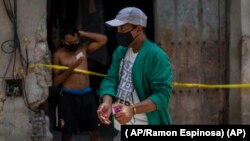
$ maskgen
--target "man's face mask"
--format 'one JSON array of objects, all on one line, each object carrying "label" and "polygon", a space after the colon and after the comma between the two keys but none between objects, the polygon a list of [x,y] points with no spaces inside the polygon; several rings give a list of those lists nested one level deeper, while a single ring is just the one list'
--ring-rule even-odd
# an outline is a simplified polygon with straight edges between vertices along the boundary
[{"label": "man's face mask", "polygon": [[74,52],[78,49],[79,45],[79,43],[72,43],[74,44],[66,45],[65,44],[66,49],[70,51]]},{"label": "man's face mask", "polygon": [[133,28],[133,29],[125,33],[121,33],[117,32],[116,35],[116,39],[118,44],[124,46],[124,47],[128,47],[135,38],[134,39],[131,33],[131,31],[132,31],[136,28]]},{"label": "man's face mask", "polygon": [[70,39],[72,40],[67,40],[67,42],[65,41],[63,42],[66,49],[72,52],[78,51],[77,50],[79,46],[79,42],[80,44],[79,39],[72,39],[74,40]]}]

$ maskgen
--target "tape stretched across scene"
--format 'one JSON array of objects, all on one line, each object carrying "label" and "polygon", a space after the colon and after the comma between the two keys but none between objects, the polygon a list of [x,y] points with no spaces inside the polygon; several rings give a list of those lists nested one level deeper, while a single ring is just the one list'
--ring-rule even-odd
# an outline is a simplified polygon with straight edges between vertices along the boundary
[{"label": "tape stretched across scene", "polygon": [[249,83],[241,84],[208,84],[192,83],[181,83],[173,82],[172,85],[176,87],[193,87],[204,88],[208,88],[212,89],[217,88],[250,88],[250,84]]},{"label": "tape stretched across scene", "polygon": [[[60,70],[65,70],[69,68],[66,66],[57,65],[45,64],[30,64],[29,67],[31,69],[37,67],[44,67]],[[91,71],[90,71],[79,69],[74,69],[74,73],[75,72],[86,74],[100,76],[104,77],[105,76],[107,75],[99,73]]]},{"label": "tape stretched across scene", "polygon": [[[174,87],[191,87],[204,88],[208,88],[212,89],[217,88],[250,88],[250,83],[240,84],[209,84],[193,83],[183,83],[173,82],[172,85]],[[69,68],[66,66],[57,65],[47,64],[30,64],[29,67],[31,69],[37,67],[45,67],[60,70],[65,70]],[[75,72],[86,74],[100,76],[104,77],[107,75],[105,74],[99,73],[91,71],[79,69],[74,69],[74,73]]]}]

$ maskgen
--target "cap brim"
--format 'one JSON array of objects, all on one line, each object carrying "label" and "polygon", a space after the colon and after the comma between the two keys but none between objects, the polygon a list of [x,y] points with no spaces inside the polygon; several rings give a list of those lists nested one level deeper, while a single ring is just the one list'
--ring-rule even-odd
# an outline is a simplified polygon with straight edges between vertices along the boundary
[{"label": "cap brim", "polygon": [[105,24],[112,27],[117,27],[125,24],[127,23],[116,19],[115,19],[105,22]]}]

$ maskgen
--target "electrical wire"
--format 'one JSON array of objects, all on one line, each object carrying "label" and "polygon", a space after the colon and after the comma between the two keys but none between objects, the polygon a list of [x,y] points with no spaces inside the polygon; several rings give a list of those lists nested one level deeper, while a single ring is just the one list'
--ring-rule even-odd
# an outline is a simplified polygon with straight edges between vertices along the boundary
[{"label": "electrical wire", "polygon": [[[1,48],[2,52],[6,54],[10,54],[10,59],[8,60],[8,64],[3,76],[3,80],[4,80],[5,80],[8,72],[11,72],[9,71],[11,64],[12,60],[13,61],[12,72],[11,70],[12,74],[11,75],[13,79],[17,79],[17,76],[15,76],[15,69],[16,65],[17,55],[20,55],[20,63],[23,69],[24,67],[25,69],[26,74],[27,74],[29,63],[28,58],[27,47],[26,50],[26,55],[25,57],[22,55],[19,37],[17,31],[18,31],[17,20],[17,0],[3,0],[5,10],[7,14],[7,15],[11,22],[13,27],[14,39],[12,40],[7,40],[2,43],[1,44]],[[34,111],[29,104],[26,90],[25,85],[23,88],[24,91],[23,98],[25,104],[28,109]],[[5,86],[4,81],[3,81],[2,82],[2,86],[5,91]]]},{"label": "electrical wire", "polygon": [[[19,37],[17,31],[17,13],[16,15],[17,9],[17,4],[16,0],[12,0],[14,2],[11,2],[11,0],[7,0],[3,0],[5,9],[8,16],[10,20],[13,25],[14,39],[15,40],[8,40],[2,43],[1,47],[3,52],[8,53],[6,54],[14,53],[18,51],[19,54],[21,59],[20,62],[22,66],[22,67],[27,68],[27,66],[28,62],[22,54],[21,50]],[[14,46],[7,46],[5,47],[10,47],[13,49],[10,51],[6,51],[6,49],[4,49],[4,45],[8,43],[10,44],[10,42],[13,42]],[[17,53],[14,57],[16,58],[17,57]]]}]

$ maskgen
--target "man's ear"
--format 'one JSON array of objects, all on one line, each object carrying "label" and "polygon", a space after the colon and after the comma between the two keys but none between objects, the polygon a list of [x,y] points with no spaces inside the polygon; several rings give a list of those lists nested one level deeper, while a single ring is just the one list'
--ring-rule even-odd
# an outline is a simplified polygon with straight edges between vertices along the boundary
[{"label": "man's ear", "polygon": [[144,27],[140,26],[135,27],[138,28],[135,30],[139,33],[143,32],[143,28]]}]

